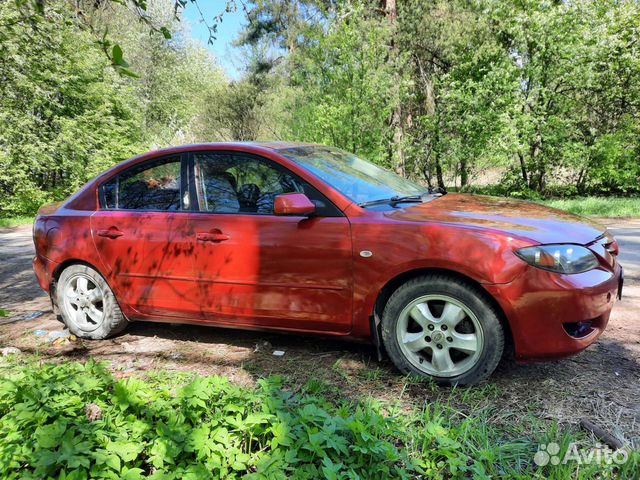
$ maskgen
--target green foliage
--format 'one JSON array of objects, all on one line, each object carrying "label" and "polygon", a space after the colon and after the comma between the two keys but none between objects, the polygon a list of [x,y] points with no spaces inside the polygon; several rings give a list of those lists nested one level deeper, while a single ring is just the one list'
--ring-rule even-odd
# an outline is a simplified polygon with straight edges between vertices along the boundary
[{"label": "green foliage", "polygon": [[[517,423],[511,430],[491,424],[492,411],[483,408],[466,417],[447,404],[426,405],[422,411],[400,412],[392,405],[383,405],[369,401],[333,404],[317,394],[311,395],[318,385],[310,385],[305,394],[296,395],[282,389],[282,378],[259,380],[256,388],[240,388],[219,377],[195,377],[191,379],[162,371],[146,380],[134,378],[115,380],[102,364],[72,362],[55,365],[6,359],[0,362],[0,474],[5,479],[61,478],[137,479],[142,478],[165,479],[248,478],[253,479],[466,478],[569,478],[577,465],[551,466],[536,470],[531,461],[538,445],[553,440],[565,445],[580,439],[553,428],[545,435],[522,439]],[[581,478],[608,478],[613,474],[630,475],[638,465],[637,451],[631,452],[631,460],[621,468],[615,465],[579,465]],[[496,394],[489,388],[462,394],[480,399]],[[86,411],[88,405],[101,412],[90,420]],[[527,429],[537,420],[526,418]]]},{"label": "green foliage", "polygon": [[254,4],[255,18],[239,40],[252,45],[263,43],[288,52],[284,62],[262,62],[274,77],[286,85],[272,101],[291,114],[280,117],[286,137],[338,145],[432,185],[465,188],[477,177],[489,171],[504,173],[503,190],[517,196],[560,194],[637,194],[640,187],[640,120],[640,40],[640,5],[634,1],[581,2],[485,0],[451,0],[388,2],[349,0],[333,4],[324,2],[263,0]]},{"label": "green foliage", "polygon": [[164,36],[152,35],[125,9],[116,10],[118,14],[114,16],[110,10],[96,12],[97,20],[106,26],[122,47],[132,68],[141,77],[121,80],[134,92],[134,99],[142,120],[145,139],[153,146],[164,146],[188,143],[219,138],[215,131],[217,124],[209,119],[207,111],[209,105],[224,97],[228,81],[209,53],[204,48],[189,41],[181,24],[174,19],[173,1],[169,0],[157,0],[149,3],[148,14],[171,30],[171,40],[167,41]]},{"label": "green foliage", "polygon": [[[106,63],[85,33],[73,28],[64,9],[48,11],[52,21],[40,22],[36,35],[28,25],[15,24],[2,42],[0,57],[0,75],[3,79],[0,89],[0,212],[16,215],[33,213],[43,203],[69,195],[90,178],[109,166],[132,155],[140,146],[140,119],[132,108],[130,92],[113,77],[115,73],[105,70]],[[0,22],[10,22],[17,17],[10,4],[4,3],[0,5]]]},{"label": "green foliage", "polygon": [[18,216],[16,217],[0,217],[0,228],[10,228],[23,225],[28,225],[32,223],[34,219],[32,216]]},{"label": "green foliage", "polygon": [[[4,216],[31,215],[44,203],[65,198],[102,171],[155,145],[161,146],[193,142],[213,129],[205,116],[206,106],[227,86],[224,77],[205,49],[175,38],[168,40],[163,36],[149,36],[148,29],[125,6],[87,7],[86,16],[118,36],[121,43],[109,46],[110,55],[122,74],[129,66],[123,56],[123,49],[140,79],[121,76],[111,66],[90,32],[79,27],[68,2],[47,2],[46,14],[38,19],[37,29],[28,23],[18,21],[21,15],[7,2],[0,4],[0,24],[10,26],[0,32],[0,76],[3,80],[0,86],[0,211]],[[178,33],[171,2],[158,1],[149,6],[148,12],[171,26]]]},{"label": "green foliage", "polygon": [[396,99],[393,92],[394,77],[392,68],[388,62],[390,37],[391,32],[382,19],[368,13],[368,5],[363,2],[346,2],[345,7],[339,7],[331,17],[326,31],[320,28],[308,28],[303,32],[306,36],[305,43],[292,58],[292,85],[299,90],[292,107],[291,136],[309,141],[333,145],[364,156],[389,167],[389,130],[384,126],[391,115]]},{"label": "green foliage", "polygon": [[[242,4],[250,20],[236,42],[245,48],[245,76],[230,83],[205,49],[188,41],[188,33],[179,21],[182,10],[196,0],[133,1],[140,8],[134,11],[118,0],[87,2],[14,0],[0,5],[0,215],[33,215],[41,204],[65,198],[92,177],[118,162],[150,148],[204,141],[229,140],[297,140],[331,144],[349,150],[430,185],[470,190],[491,181],[495,193],[531,198],[601,195],[631,196],[640,194],[640,4],[634,0],[590,2],[483,0],[384,1],[263,0]],[[238,1],[230,0],[221,9],[239,9]]]},{"label": "green foliage", "polygon": [[640,217],[640,198],[593,197],[579,197],[568,199],[558,199],[548,200],[543,203],[546,205],[580,215],[601,217],[620,218],[636,218]]},{"label": "green foliage", "polygon": [[[400,434],[394,420],[383,416],[376,407],[337,408],[320,398],[308,396],[298,397],[280,389],[280,379],[261,380],[256,390],[242,389],[219,377],[197,378],[173,391],[162,385],[131,378],[117,382],[101,365],[90,362],[40,366],[29,365],[0,382],[0,477],[5,478],[138,478],[149,476],[156,479],[211,478],[237,478],[249,473],[248,478],[407,478],[415,469],[404,453],[390,440]],[[84,409],[90,402],[102,410],[102,418],[90,423]]]}]

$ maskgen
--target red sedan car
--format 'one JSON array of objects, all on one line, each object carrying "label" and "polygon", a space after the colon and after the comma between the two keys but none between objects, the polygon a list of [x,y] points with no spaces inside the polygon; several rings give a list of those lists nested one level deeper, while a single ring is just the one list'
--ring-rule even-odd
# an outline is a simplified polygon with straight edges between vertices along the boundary
[{"label": "red sedan car", "polygon": [[443,384],[473,384],[487,378],[498,364],[506,344],[512,346],[518,360],[562,357],[583,350],[602,333],[623,283],[617,243],[604,227],[579,217],[527,202],[482,196],[425,192],[425,188],[344,151],[324,146],[282,143],[220,143],[186,146],[148,153],[120,164],[96,178],[68,200],[41,208],[34,225],[34,272],[70,331],[83,338],[103,339],[121,332],[132,321],[140,320],[320,334],[363,340],[383,347],[401,372],[429,376]]}]

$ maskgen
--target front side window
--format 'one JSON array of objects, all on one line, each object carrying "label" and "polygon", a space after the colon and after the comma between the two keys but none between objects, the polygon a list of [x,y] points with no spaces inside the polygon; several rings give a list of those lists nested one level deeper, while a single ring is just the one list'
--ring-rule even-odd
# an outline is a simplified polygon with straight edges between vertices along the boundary
[{"label": "front side window", "polygon": [[305,146],[278,150],[278,152],[314,174],[356,203],[365,203],[388,197],[418,195],[425,192],[426,188],[350,153],[332,147],[318,146]]},{"label": "front side window", "polygon": [[199,210],[214,213],[240,213],[273,215],[275,196],[286,193],[305,193],[311,200],[316,195],[315,189],[290,173],[268,161],[249,155],[226,153],[194,153],[196,177],[196,185],[199,201]]},{"label": "front side window", "polygon": [[180,210],[181,200],[181,164],[180,157],[171,157],[154,163],[150,167],[135,168],[130,172],[125,172],[102,186],[103,197],[104,208],[132,210],[173,211]]}]

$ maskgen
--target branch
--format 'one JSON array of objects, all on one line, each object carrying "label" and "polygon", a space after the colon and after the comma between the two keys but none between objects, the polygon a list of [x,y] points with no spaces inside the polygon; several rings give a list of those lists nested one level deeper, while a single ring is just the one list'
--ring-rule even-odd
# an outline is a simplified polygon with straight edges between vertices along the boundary
[{"label": "branch", "polygon": [[593,433],[597,437],[604,442],[614,450],[618,450],[624,447],[623,442],[613,435],[606,431],[601,427],[595,424],[586,418],[581,418],[580,423],[581,427]]}]

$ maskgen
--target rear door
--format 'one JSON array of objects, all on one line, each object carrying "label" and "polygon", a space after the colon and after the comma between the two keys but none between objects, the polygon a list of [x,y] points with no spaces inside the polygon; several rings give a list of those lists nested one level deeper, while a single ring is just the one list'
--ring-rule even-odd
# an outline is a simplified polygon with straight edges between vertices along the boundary
[{"label": "rear door", "polygon": [[188,173],[185,156],[177,155],[149,161],[127,170],[100,187],[101,207],[91,218],[91,227],[93,239],[109,281],[121,300],[143,315],[180,317],[197,315],[198,307],[188,300],[193,299],[196,286],[192,280],[194,236],[189,229],[188,212],[189,206]]},{"label": "rear door", "polygon": [[[201,317],[207,320],[237,325],[341,333],[350,332],[352,320],[352,254],[350,224],[345,216],[313,187],[279,165],[264,158],[241,153],[195,152],[192,157],[195,170],[195,182],[200,212],[191,214],[191,224],[195,232],[194,271],[200,292]],[[302,216],[276,216],[273,212],[275,195],[291,192],[305,193],[318,206],[317,215],[310,218]]]}]

